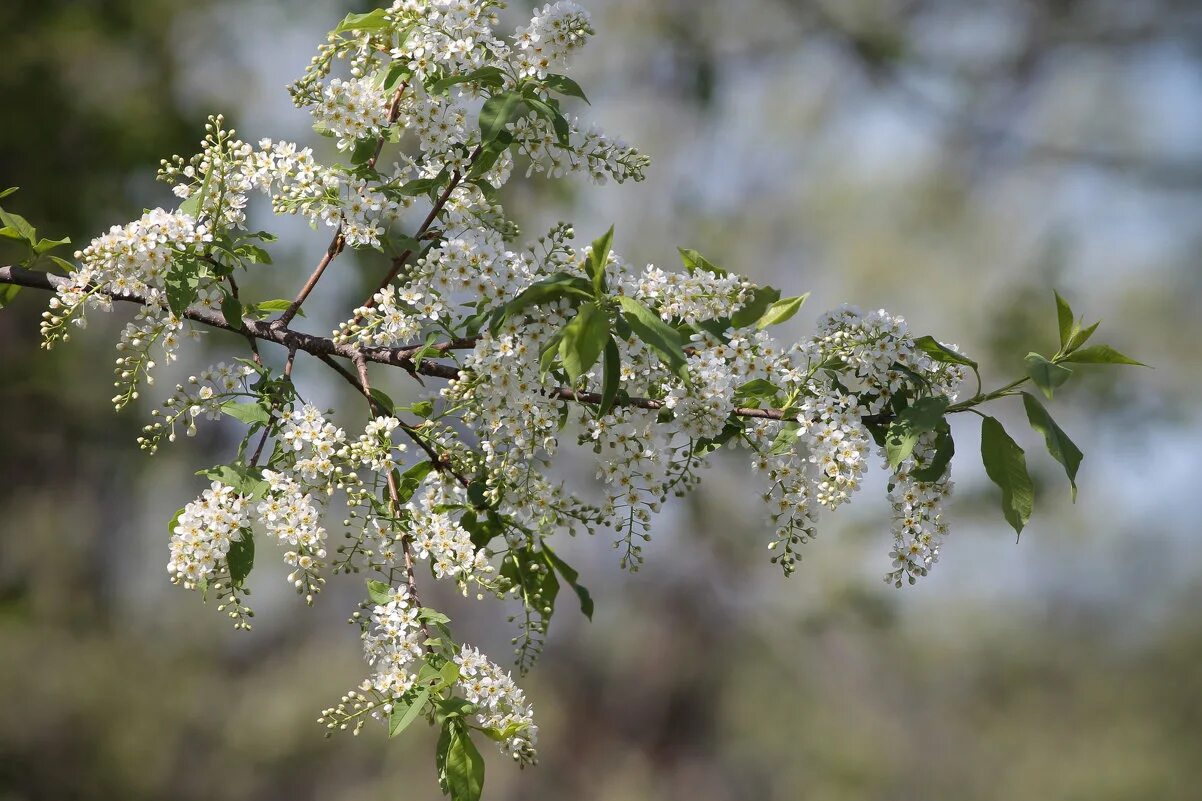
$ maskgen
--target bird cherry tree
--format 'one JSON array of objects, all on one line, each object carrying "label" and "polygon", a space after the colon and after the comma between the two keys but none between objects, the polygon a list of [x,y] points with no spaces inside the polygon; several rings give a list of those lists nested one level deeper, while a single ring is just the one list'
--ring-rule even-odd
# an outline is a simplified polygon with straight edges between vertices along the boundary
[{"label": "bird cherry tree", "polygon": [[[642,180],[650,160],[636,149],[569,114],[587,95],[562,69],[593,32],[588,13],[570,1],[546,5],[511,35],[499,34],[497,0],[398,0],[388,7],[342,19],[289,92],[312,115],[316,133],[334,141],[338,161],[324,164],[310,147],[266,138],[249,144],[213,116],[197,155],[163,161],[159,174],[181,202],[110,229],[67,260],[21,216],[3,210],[1,235],[25,250],[21,265],[0,268],[0,303],[10,303],[21,286],[53,291],[41,328],[45,348],[69,340],[95,313],[136,306],[117,343],[114,406],[122,410],[155,384],[156,367],[188,354],[188,341],[219,330],[246,354],[200,370],[169,393],[138,441],[149,454],[208,420],[232,417],[245,431],[229,461],[200,471],[204,487],[169,521],[167,576],[249,630],[248,581],[265,544],[279,545],[297,595],[313,605],[327,581],[341,574],[365,574],[364,598],[351,619],[361,628],[367,678],[320,711],[319,722],[333,733],[375,725],[392,737],[420,719],[441,729],[435,760],[440,787],[456,801],[479,799],[485,766],[476,742],[491,738],[521,766],[536,762],[538,729],[530,704],[508,669],[456,637],[448,617],[421,602],[421,583],[441,580],[479,598],[516,599],[516,663],[523,674],[536,659],[565,584],[590,618],[594,600],[552,545],[556,534],[611,530],[623,567],[638,569],[659,506],[697,486],[710,453],[722,448],[742,450],[759,477],[769,558],[789,576],[823,515],[851,500],[874,458],[889,473],[890,547],[884,580],[901,588],[928,574],[943,548],[954,441],[947,419],[955,413],[980,417],[983,468],[1001,490],[1002,513],[1018,533],[1032,514],[1033,490],[1023,451],[983,406],[1014,397],[1075,490],[1082,455],[1027,384],[1050,400],[1078,364],[1136,364],[1109,346],[1087,344],[1098,325],[1084,326],[1057,294],[1059,344],[1051,355],[1028,354],[1024,377],[985,391],[975,362],[941,339],[913,334],[900,316],[843,307],[823,315],[812,338],[784,344],[768,333],[806,301],[721,269],[693,250],[681,249],[682,269],[637,268],[612,250],[612,229],[582,248],[565,222],[526,245],[498,199],[513,171],[618,182]],[[290,300],[250,298],[238,288],[244,272],[272,273],[287,285],[296,277],[272,265],[270,232],[248,230],[246,207],[255,192],[268,196],[276,215],[298,215],[333,233],[324,254]],[[377,288],[328,336],[296,325],[305,301],[348,247],[379,268]],[[364,398],[359,409],[319,410],[291,376],[296,359],[316,359]],[[583,497],[556,480],[556,460],[565,449],[595,460],[597,486]],[[402,407],[373,385],[373,372],[396,367],[422,385],[421,400]]]}]

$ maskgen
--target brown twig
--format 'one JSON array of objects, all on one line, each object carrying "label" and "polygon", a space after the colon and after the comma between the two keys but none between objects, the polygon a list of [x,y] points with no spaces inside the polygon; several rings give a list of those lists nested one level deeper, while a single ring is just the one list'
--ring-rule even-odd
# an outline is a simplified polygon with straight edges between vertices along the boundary
[{"label": "brown twig", "polygon": [[[456,365],[422,359],[418,364],[414,358],[427,347],[420,345],[400,348],[360,347],[338,343],[331,339],[305,333],[261,321],[245,321],[245,331],[259,340],[275,343],[296,351],[302,351],[318,357],[340,357],[353,361],[357,359],[401,368],[410,373],[450,380],[460,379],[461,371]],[[0,284],[11,284],[47,290],[53,290],[69,281],[63,277],[11,267],[0,267]],[[244,333],[228,324],[220,314],[207,309],[188,308],[182,317],[215,328],[240,333]],[[577,391],[568,387],[556,387],[547,391],[557,398],[596,405],[602,401],[598,393]],[[732,410],[736,416],[755,419],[782,420],[791,418],[780,410],[740,407]],[[615,405],[657,410],[664,407],[661,401],[639,396],[617,401]],[[144,304],[144,300],[133,296],[104,293],[113,300]],[[885,423],[893,418],[889,415],[872,415],[864,418],[865,423]],[[468,340],[453,340],[440,346],[444,353],[463,345]]]},{"label": "brown twig", "polygon": [[340,225],[325,253],[312,273],[293,301],[283,313],[271,325],[282,328],[286,327],[299,311],[301,306],[315,287],[329,265],[342,251],[345,246],[345,238]]}]

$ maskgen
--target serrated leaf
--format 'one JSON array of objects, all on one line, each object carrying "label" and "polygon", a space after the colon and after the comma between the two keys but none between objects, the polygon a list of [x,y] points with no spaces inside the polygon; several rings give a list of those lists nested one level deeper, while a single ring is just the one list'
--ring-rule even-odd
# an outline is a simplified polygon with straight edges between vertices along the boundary
[{"label": "serrated leaf", "polygon": [[1096,345],[1076,350],[1066,356],[1064,361],[1087,364],[1115,364],[1139,366],[1148,366],[1127,356],[1107,345]]},{"label": "serrated leaf", "polygon": [[592,301],[580,304],[576,316],[564,326],[558,349],[561,362],[572,384],[576,383],[581,376],[589,371],[599,358],[609,338],[609,322],[607,317]]},{"label": "serrated leaf", "polygon": [[1025,462],[1024,451],[1006,432],[1001,423],[994,418],[986,416],[982,420],[981,443],[982,461],[988,476],[1002,490],[1002,510],[1005,518],[1018,535],[1029,520],[1033,510],[1034,490]]},{"label": "serrated leaf", "polygon": [[1029,422],[1033,429],[1042,434],[1049,452],[1064,468],[1071,485],[1071,496],[1074,503],[1077,495],[1077,486],[1075,480],[1080,464],[1083,459],[1083,454],[1060,427],[1055,422],[1046,409],[1033,395],[1023,392],[1023,400]]},{"label": "serrated leaf", "polygon": [[679,333],[660,318],[657,314],[635,299],[627,296],[619,296],[618,300],[623,310],[623,317],[638,338],[654,350],[682,380],[688,382],[687,360],[683,351],[683,343]]},{"label": "serrated leaf", "polygon": [[1037,353],[1031,352],[1026,357],[1027,373],[1035,384],[1049,400],[1053,398],[1054,390],[1064,384],[1072,376],[1072,370],[1059,364],[1054,363]]},{"label": "serrated leaf", "polygon": [[761,331],[769,326],[786,321],[795,315],[808,297],[810,292],[803,295],[779,300],[770,305],[767,310],[756,323],[756,328]]},{"label": "serrated leaf", "polygon": [[164,280],[168,304],[173,313],[178,316],[182,316],[187,308],[195,301],[198,295],[199,279],[199,264],[195,261],[184,259],[177,259],[172,265]]},{"label": "serrated leaf", "polygon": [[355,31],[366,33],[383,29],[389,25],[385,10],[381,8],[369,12],[361,13],[350,13],[334,28],[334,33],[341,33]]},{"label": "serrated leaf", "polygon": [[416,720],[424,707],[431,693],[429,688],[419,689],[411,702],[394,701],[389,717],[389,738],[395,737],[401,733]]},{"label": "serrated leaf", "polygon": [[425,461],[415,464],[402,474],[398,483],[398,504],[408,502],[434,467],[433,462]]}]

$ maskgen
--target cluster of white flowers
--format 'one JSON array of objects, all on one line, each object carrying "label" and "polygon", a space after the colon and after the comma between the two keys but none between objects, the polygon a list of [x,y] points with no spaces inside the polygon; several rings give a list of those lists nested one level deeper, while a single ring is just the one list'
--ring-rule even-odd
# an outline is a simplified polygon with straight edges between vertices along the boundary
[{"label": "cluster of white flowers", "polygon": [[489,659],[476,648],[464,644],[454,661],[459,667],[458,685],[468,701],[476,706],[475,719],[479,726],[498,732],[500,749],[521,764],[535,763],[538,729],[533,718],[533,710],[522,691],[515,683],[511,675]]},{"label": "cluster of white flowers", "polygon": [[390,702],[403,696],[416,685],[416,669],[423,655],[422,641],[426,638],[418,619],[419,609],[412,601],[408,586],[402,584],[390,588],[388,602],[372,606],[370,621],[371,626],[363,635],[365,659],[375,672],[362,686],[363,691],[373,691]]},{"label": "cluster of white flowers", "polygon": [[722,275],[699,269],[689,273],[666,271],[653,265],[648,265],[640,274],[632,275],[621,269],[619,273],[623,293],[655,306],[661,317],[667,320],[679,318],[690,324],[727,316],[736,311],[748,300],[752,286],[745,278],[732,274]]},{"label": "cluster of white flowers", "polygon": [[607,135],[594,125],[582,131],[577,120],[570,117],[567,146],[563,145],[552,124],[543,117],[529,115],[517,121],[512,130],[520,151],[529,161],[526,174],[543,173],[552,178],[559,178],[575,173],[587,174],[595,184],[603,185],[611,178],[619,183],[629,180],[640,181],[644,179],[646,170],[650,165],[650,158],[618,139]]},{"label": "cluster of white flowers", "polygon": [[419,559],[428,560],[436,578],[451,577],[466,595],[468,582],[489,585],[489,576],[496,569],[489,563],[487,554],[483,549],[477,550],[472,542],[470,533],[442,509],[450,501],[462,504],[463,500],[455,489],[448,490],[448,485],[436,474],[431,474],[417,495],[406,506],[410,516],[414,555]]},{"label": "cluster of white flowers", "polygon": [[320,524],[320,511],[313,497],[299,482],[282,472],[263,470],[263,479],[267,482],[268,490],[264,498],[256,507],[257,520],[266,532],[291,549],[284,554],[285,562],[296,569],[286,578],[310,604],[325,580],[319,575],[326,557],[327,531]]},{"label": "cluster of white flowers", "polygon": [[547,4],[536,12],[527,26],[520,27],[515,34],[516,60],[521,77],[545,78],[552,67],[562,64],[571,53],[580,48],[593,32],[589,14],[577,4],[568,0],[561,0],[552,4]]},{"label": "cluster of white flowers", "polygon": [[186,505],[177,518],[170,542],[170,559],[167,566],[173,582],[191,589],[226,570],[226,559],[232,544],[243,539],[245,529],[250,525],[249,500],[230,487],[214,481],[198,499]]},{"label": "cluster of white flowers", "polygon": [[317,123],[338,138],[337,147],[341,150],[349,149],[360,139],[379,136],[382,130],[389,125],[389,107],[390,99],[373,78],[346,80],[334,78],[326,85],[321,102],[313,108],[312,113]]},{"label": "cluster of white flowers", "polygon": [[308,404],[286,416],[279,438],[285,446],[304,456],[297,459],[294,470],[307,480],[311,481],[331,478],[336,469],[334,458],[345,444],[346,436],[344,431],[326,420],[316,407]]},{"label": "cluster of white flowers", "polygon": [[919,437],[912,455],[901,463],[890,484],[888,496],[891,504],[894,542],[892,553],[894,570],[886,575],[885,580],[900,588],[904,579],[913,584],[919,576],[925,576],[930,568],[938,559],[940,547],[947,534],[947,526],[941,516],[942,506],[954,486],[949,477],[950,466],[946,466],[940,476],[932,481],[924,481],[914,475],[916,470],[930,467],[936,452],[936,433],[926,432]]},{"label": "cluster of white flowers", "polygon": [[155,453],[162,438],[165,434],[170,442],[175,442],[177,425],[184,425],[186,436],[194,436],[196,432],[196,422],[202,415],[209,420],[216,420],[222,416],[222,406],[238,396],[249,396],[248,378],[256,374],[255,369],[245,364],[230,364],[220,362],[196,375],[190,376],[184,384],[178,384],[173,394],[163,403],[164,411],[152,410],[153,422],[143,428],[143,435],[138,438],[139,445],[151,453]]},{"label": "cluster of white flowers", "polygon": [[359,438],[342,449],[338,456],[349,463],[365,467],[378,474],[385,474],[396,466],[396,455],[403,453],[407,450],[407,445],[392,442],[392,434],[401,424],[397,418],[389,416],[381,416],[372,420],[366,425],[364,433]]},{"label": "cluster of white flowers", "polygon": [[818,482],[815,488],[815,500],[824,507],[832,510],[846,502],[859,487],[865,469],[871,443],[869,434],[861,418],[866,412],[855,397],[831,389],[824,396],[806,399],[802,404],[799,417],[801,441],[807,448],[809,462],[816,467]]}]

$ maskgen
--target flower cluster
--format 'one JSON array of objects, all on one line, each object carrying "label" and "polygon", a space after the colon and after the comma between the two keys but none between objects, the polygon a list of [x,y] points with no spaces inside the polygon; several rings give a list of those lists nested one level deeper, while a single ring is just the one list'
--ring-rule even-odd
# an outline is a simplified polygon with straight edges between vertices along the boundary
[{"label": "flower cluster", "polygon": [[185,384],[178,384],[174,392],[163,404],[163,410],[152,410],[151,415],[154,421],[143,428],[143,435],[138,438],[139,446],[154,454],[165,433],[169,442],[175,442],[177,425],[184,425],[186,436],[194,436],[197,430],[196,421],[202,416],[209,420],[215,420],[223,416],[223,405],[240,396],[252,396],[247,380],[257,372],[254,368],[245,364],[230,364],[220,362],[196,375],[190,376]]},{"label": "flower cluster", "polygon": [[297,481],[284,473],[266,470],[262,474],[269,489],[255,510],[257,519],[264,531],[289,548],[284,557],[286,563],[296,569],[286,577],[309,604],[326,580],[319,575],[326,556],[327,531],[320,524],[320,511],[311,494]]},{"label": "flower cluster", "polygon": [[535,749],[537,745],[538,728],[533,719],[533,711],[523,692],[515,683],[510,673],[491,661],[476,648],[464,644],[454,661],[459,667],[458,686],[468,701],[476,706],[475,719],[479,726],[497,733],[500,749],[522,765],[536,762]]},{"label": "flower cluster", "polygon": [[335,78],[326,85],[321,102],[314,107],[312,111],[316,123],[338,138],[338,149],[345,150],[353,147],[357,140],[378,135],[390,123],[388,111],[389,98],[381,89],[377,82],[370,78],[362,78],[346,81]]},{"label": "flower cluster", "polygon": [[[248,499],[230,487],[214,481],[199,498],[185,506],[176,519],[170,543],[170,559],[167,566],[172,581],[190,589],[211,587],[220,594],[228,594],[233,608],[229,613],[241,626],[248,627],[244,619],[250,614],[235,594],[237,579],[232,575],[233,567],[229,564],[230,550],[250,536],[247,530],[250,523]],[[216,579],[226,579],[229,584],[224,586]]]},{"label": "flower cluster", "polygon": [[517,51],[517,66],[522,77],[545,78],[552,67],[562,64],[572,52],[583,46],[585,39],[593,33],[589,14],[577,4],[568,0],[561,0],[538,10],[527,25],[518,29],[514,38]]}]

